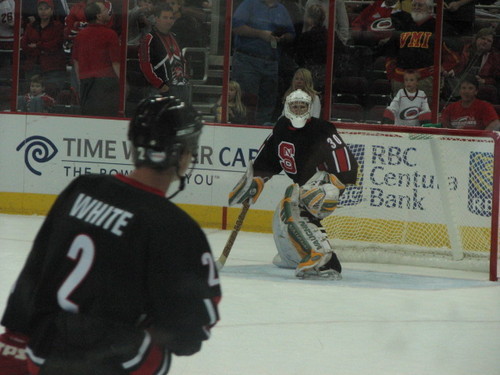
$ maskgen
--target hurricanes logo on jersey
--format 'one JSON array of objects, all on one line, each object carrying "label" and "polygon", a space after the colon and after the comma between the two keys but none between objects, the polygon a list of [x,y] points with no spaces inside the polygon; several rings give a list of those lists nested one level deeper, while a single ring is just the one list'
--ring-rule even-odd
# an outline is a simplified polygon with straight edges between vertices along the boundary
[{"label": "hurricanes logo on jersey", "polygon": [[409,120],[416,119],[418,116],[420,112],[418,108],[416,107],[412,107],[408,108],[404,109],[406,110],[401,111],[399,115],[401,120]]},{"label": "hurricanes logo on jersey", "polygon": [[391,18],[380,18],[373,21],[370,27],[372,31],[385,31],[394,30]]}]

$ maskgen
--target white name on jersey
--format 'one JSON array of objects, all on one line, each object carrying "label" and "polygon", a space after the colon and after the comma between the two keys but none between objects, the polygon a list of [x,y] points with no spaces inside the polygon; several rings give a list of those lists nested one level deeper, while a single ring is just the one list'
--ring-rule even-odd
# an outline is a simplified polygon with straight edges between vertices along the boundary
[{"label": "white name on jersey", "polygon": [[75,217],[88,223],[101,227],[106,230],[110,230],[115,236],[121,236],[123,228],[128,225],[128,221],[135,215],[131,213],[98,200],[84,194],[80,193],[75,202],[70,212],[70,216]]}]

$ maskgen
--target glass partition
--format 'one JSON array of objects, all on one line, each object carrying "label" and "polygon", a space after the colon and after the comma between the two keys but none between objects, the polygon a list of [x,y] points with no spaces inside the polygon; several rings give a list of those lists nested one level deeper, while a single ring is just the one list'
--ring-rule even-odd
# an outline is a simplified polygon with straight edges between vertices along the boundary
[{"label": "glass partition", "polygon": [[[414,71],[418,89],[425,93],[431,114],[418,122],[438,122],[441,109],[460,98],[459,81],[465,75],[474,75],[479,83],[477,97],[499,106],[499,7],[488,0],[470,2],[459,9],[446,0],[431,5],[425,0],[328,1],[324,0],[238,0],[234,1],[214,0],[114,0],[94,3],[62,0],[24,1],[3,0],[0,39],[0,107],[2,111],[15,111],[111,117],[130,117],[141,99],[153,93],[168,92],[192,103],[209,122],[271,126],[283,113],[284,99],[292,88],[303,88],[313,96],[313,115],[327,119],[374,123],[394,123],[398,115],[385,111],[401,89],[405,89],[405,72]],[[106,33],[92,33],[95,21],[86,19],[86,12],[102,26]],[[417,21],[426,11],[431,11],[431,22]],[[84,29],[88,35],[75,45],[75,37]]]}]

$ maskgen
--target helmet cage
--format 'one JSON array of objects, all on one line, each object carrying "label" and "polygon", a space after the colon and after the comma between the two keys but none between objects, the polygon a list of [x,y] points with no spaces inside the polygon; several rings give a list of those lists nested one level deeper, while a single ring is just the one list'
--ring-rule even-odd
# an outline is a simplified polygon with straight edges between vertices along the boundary
[{"label": "helmet cage", "polygon": [[[297,128],[301,128],[305,126],[306,122],[311,118],[311,107],[312,99],[307,93],[300,89],[297,89],[288,95],[285,102],[284,114],[291,122],[293,127]],[[296,114],[292,111],[291,106],[298,102],[307,104],[307,109],[304,113],[300,114]]]}]

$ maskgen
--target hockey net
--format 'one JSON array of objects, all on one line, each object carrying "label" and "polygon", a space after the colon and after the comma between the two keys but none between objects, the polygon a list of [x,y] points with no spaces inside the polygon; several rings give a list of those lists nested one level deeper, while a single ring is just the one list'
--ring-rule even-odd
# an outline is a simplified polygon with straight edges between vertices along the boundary
[{"label": "hockey net", "polygon": [[357,185],[347,188],[335,213],[322,221],[334,248],[342,261],[390,263],[488,272],[491,280],[497,280],[498,254],[498,219],[500,148],[499,135],[493,132],[467,131],[386,126],[380,125],[337,124],[340,133],[355,155],[360,165]]}]

